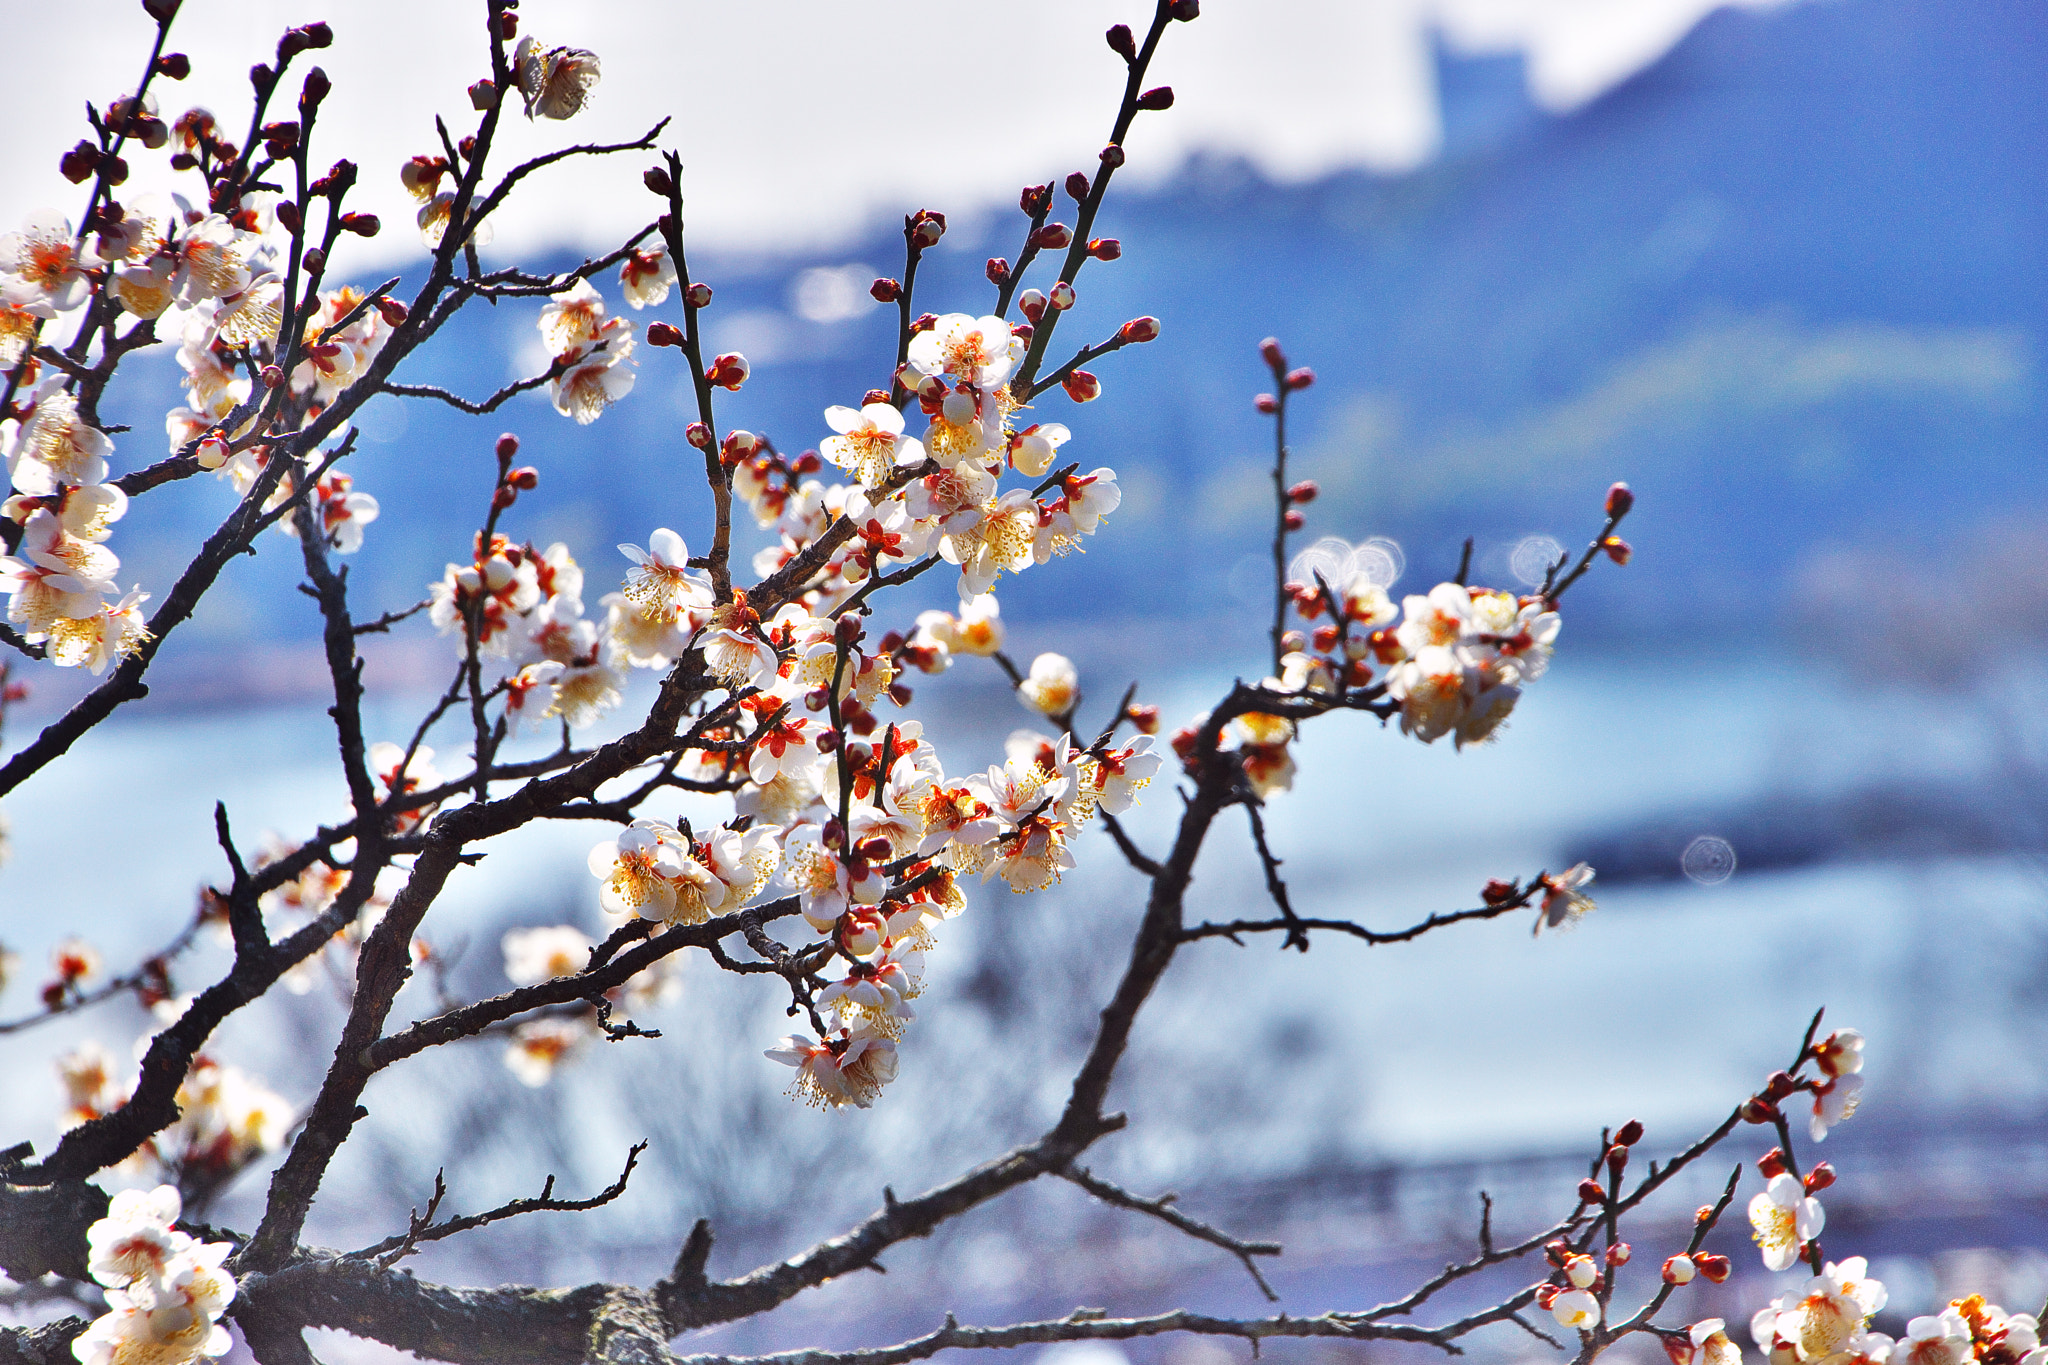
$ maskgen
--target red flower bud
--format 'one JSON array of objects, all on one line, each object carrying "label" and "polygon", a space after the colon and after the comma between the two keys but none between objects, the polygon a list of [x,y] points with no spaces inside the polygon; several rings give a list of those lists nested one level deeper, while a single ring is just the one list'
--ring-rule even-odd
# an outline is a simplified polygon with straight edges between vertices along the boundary
[{"label": "red flower bud", "polygon": [[1055,222],[1042,225],[1031,234],[1030,243],[1037,248],[1047,250],[1059,250],[1068,247],[1073,239],[1072,230],[1065,224]]},{"label": "red flower bud", "polygon": [[500,435],[495,442],[494,453],[501,464],[508,464],[516,455],[520,447],[520,440],[516,434],[507,432]]},{"label": "red flower bud", "polygon": [[911,330],[913,334],[931,331],[936,325],[938,318],[936,314],[927,312],[916,317],[911,324]]},{"label": "red flower bud", "polygon": [[1625,1169],[1628,1160],[1629,1150],[1626,1146],[1616,1144],[1611,1146],[1606,1154],[1606,1162],[1610,1170],[1618,1174]]},{"label": "red flower bud", "polygon": [[738,391],[750,373],[750,367],[744,356],[738,353],[721,353],[715,357],[706,374],[707,381],[714,386],[726,388],[731,391]]},{"label": "red flower bud", "polygon": [[1625,1264],[1631,1259],[1632,1250],[1629,1244],[1625,1242],[1618,1242],[1608,1248],[1605,1256],[1606,1264],[1617,1267]]},{"label": "red flower bud", "polygon": [[1113,238],[1097,238],[1089,240],[1088,249],[1089,256],[1101,261],[1114,261],[1122,256],[1121,240]]},{"label": "red flower bud", "polygon": [[1071,308],[1076,300],[1076,292],[1073,285],[1063,280],[1054,284],[1048,295],[1048,303],[1051,308],[1058,311],[1064,311]]},{"label": "red flower bud", "polygon": [[1787,1168],[1785,1155],[1782,1149],[1774,1147],[1760,1158],[1757,1163],[1760,1173],[1768,1180],[1786,1172]]},{"label": "red flower bud", "polygon": [[1161,111],[1171,108],[1175,99],[1171,87],[1161,86],[1144,92],[1137,100],[1137,107],[1142,110]]},{"label": "red flower bud", "polygon": [[1778,1106],[1760,1095],[1753,1096],[1742,1105],[1740,1115],[1743,1121],[1755,1124],[1760,1124],[1773,1121],[1779,1114]]},{"label": "red flower bud", "polygon": [[[880,389],[871,389],[864,392],[861,406],[879,403],[890,403],[892,395],[888,391]],[[806,452],[814,456],[816,452]]]},{"label": "red flower bud", "polygon": [[511,507],[516,501],[518,490],[510,485],[500,485],[493,494],[492,505],[495,509],[501,510]]},{"label": "red flower bud", "polygon": [[1141,344],[1157,339],[1161,331],[1161,326],[1157,317],[1145,316],[1127,321],[1119,330],[1119,338],[1126,343]]},{"label": "red flower bud", "polygon": [[1781,1100],[1791,1095],[1799,1086],[1787,1072],[1781,1070],[1772,1073],[1767,1079],[1766,1086],[1762,1092],[1765,1098],[1772,1101]]},{"label": "red flower bud", "polygon": [[376,309],[388,325],[395,327],[404,323],[409,315],[407,306],[399,300],[380,296],[375,302]]},{"label": "red flower bud", "polygon": [[647,325],[645,336],[647,344],[654,347],[681,347],[685,340],[684,333],[672,324],[665,322],[654,322]]},{"label": "red flower bud", "polygon": [[156,66],[157,72],[169,79],[181,81],[189,76],[191,68],[189,56],[183,53],[170,53],[159,57]]},{"label": "red flower bud", "polygon": [[997,257],[988,259],[985,273],[991,283],[1000,287],[1008,281],[1010,274],[1010,264],[1006,258]]},{"label": "red flower bud", "polygon": [[1100,381],[1092,373],[1077,369],[1069,374],[1063,381],[1063,387],[1072,401],[1082,404],[1091,401],[1100,396],[1101,388]]},{"label": "red flower bud", "polygon": [[1587,1204],[1600,1204],[1605,1202],[1605,1191],[1598,1181],[1589,1177],[1581,1181],[1576,1189],[1580,1201]]},{"label": "red flower bud", "polygon": [[1546,1257],[1552,1266],[1562,1268],[1572,1253],[1568,1243],[1559,1237],[1546,1243],[1544,1248]]},{"label": "red flower bud", "polygon": [[326,261],[325,252],[319,248],[315,247],[306,250],[302,258],[303,265],[307,272],[317,276],[323,272]]},{"label": "red flower bud", "polygon": [[1259,344],[1259,353],[1268,366],[1278,375],[1284,373],[1287,368],[1286,358],[1280,344],[1276,338],[1268,337]]},{"label": "red flower bud", "polygon": [[119,185],[125,183],[128,175],[128,165],[123,157],[108,154],[100,164],[100,170],[109,185]]},{"label": "red flower bud", "polygon": [[1180,22],[1191,22],[1199,16],[1200,10],[1199,0],[1172,0],[1168,7],[1169,17]]},{"label": "red flower bud", "polygon": [[861,619],[857,613],[849,612],[837,617],[834,626],[834,637],[836,642],[843,645],[851,645],[861,638],[863,631]]},{"label": "red flower bud", "polygon": [[1633,507],[1634,495],[1626,482],[1617,482],[1610,487],[1605,502],[1605,511],[1608,516],[1617,518],[1626,515]]},{"label": "red flower bud", "polygon": [[1019,208],[1024,214],[1035,219],[1042,217],[1050,209],[1053,189],[1051,183],[1041,185],[1027,185],[1020,191]]},{"label": "red flower bud", "polygon": [[1067,175],[1063,186],[1068,196],[1078,203],[1085,200],[1089,192],[1090,184],[1086,174],[1078,171]]},{"label": "red flower bud", "polygon": [[382,227],[378,217],[373,214],[352,212],[343,214],[339,225],[341,229],[368,238],[376,236]]},{"label": "red flower bud", "polygon": [[1287,373],[1284,380],[1286,387],[1290,390],[1301,390],[1311,386],[1315,380],[1314,371],[1306,367],[1300,367]]},{"label": "red flower bud", "polygon": [[[821,686],[807,692],[804,699],[806,708],[814,712],[823,711],[828,707],[830,698],[828,688]],[[820,743],[821,751],[830,752],[823,745],[824,736],[821,736]],[[835,741],[834,747],[836,747],[836,733],[828,731],[825,735],[830,735]]]},{"label": "red flower bud", "polygon": [[1276,413],[1279,407],[1278,399],[1272,394],[1262,393],[1255,397],[1255,407],[1259,413],[1270,415]]},{"label": "red flower bud", "polygon": [[507,477],[507,482],[512,486],[522,490],[531,490],[537,487],[539,472],[535,466],[523,466],[511,471]]},{"label": "red flower bud", "polygon": [[1661,1277],[1665,1283],[1677,1286],[1681,1286],[1691,1282],[1698,1270],[1693,1259],[1685,1253],[1668,1257],[1661,1268]]},{"label": "red flower bud", "polygon": [[1099,155],[1099,160],[1108,168],[1112,170],[1119,168],[1125,163],[1125,153],[1119,144],[1112,143],[1106,146]]},{"label": "red flower bud", "polygon": [[474,111],[488,112],[495,104],[497,87],[492,79],[486,78],[473,83],[468,88],[466,92]]},{"label": "red flower bud", "polygon": [[942,238],[946,230],[946,220],[942,213],[928,209],[919,211],[910,217],[906,230],[912,242],[921,249],[935,246]]},{"label": "red flower bud", "polygon": [[1105,38],[1108,45],[1128,62],[1135,61],[1137,55],[1133,32],[1128,25],[1119,23],[1107,30]]},{"label": "red flower bud", "polygon": [[793,472],[799,476],[817,472],[822,469],[822,461],[815,450],[806,450],[800,454],[791,467]]},{"label": "red flower bud", "polygon": [[308,71],[303,83],[299,104],[302,115],[309,117],[316,112],[320,104],[331,90],[331,82],[322,68],[315,66]]},{"label": "red flower bud", "polygon": [[1601,549],[1616,565],[1627,565],[1632,557],[1632,547],[1619,537],[1610,536],[1603,539]]},{"label": "red flower bud", "polygon": [[722,443],[721,454],[725,463],[735,465],[757,453],[762,445],[762,439],[750,431],[736,429],[729,432]]},{"label": "red flower bud", "polygon": [[1305,524],[1305,515],[1298,510],[1290,509],[1284,513],[1283,518],[1284,525],[1289,531],[1302,529]]},{"label": "red flower bud", "polygon": [[1497,906],[1511,902],[1518,894],[1516,886],[1509,882],[1496,878],[1488,881],[1482,889],[1481,898],[1486,905]]},{"label": "red flower bud", "polygon": [[1617,1129],[1614,1136],[1614,1141],[1622,1145],[1632,1147],[1641,1141],[1644,1135],[1644,1126],[1640,1120],[1631,1118]]},{"label": "red flower bud", "polygon": [[1710,1254],[1703,1254],[1694,1258],[1697,1268],[1710,1282],[1718,1284],[1726,1281],[1732,1272],[1731,1261],[1725,1256]]},{"label": "red flower bud", "polygon": [[1149,704],[1134,704],[1126,709],[1126,715],[1141,734],[1156,735],[1158,731],[1160,711],[1158,706]]},{"label": "red flower bud", "polygon": [[674,189],[674,183],[665,167],[657,165],[648,168],[643,175],[643,184],[653,193],[659,196],[668,197]]},{"label": "red flower bud", "polygon": [[101,160],[101,151],[89,141],[81,140],[75,147],[60,158],[59,169],[66,179],[74,184],[79,184],[90,178]]},{"label": "red flower bud", "polygon": [[282,368],[273,364],[264,366],[259,372],[259,379],[266,388],[276,389],[284,382],[285,376]]},{"label": "red flower bud", "polygon": [[1305,504],[1313,502],[1319,494],[1319,484],[1312,480],[1304,480],[1293,485],[1287,489],[1287,496],[1290,501],[1297,504]]},{"label": "red flower bud", "polygon": [[688,444],[701,450],[707,450],[712,446],[713,438],[709,427],[701,422],[692,422],[686,428],[685,437]]},{"label": "red flower bud", "polygon": [[518,16],[515,12],[508,10],[501,13],[499,17],[499,37],[502,41],[509,42],[518,35]]},{"label": "red flower bud", "polygon": [[1820,1162],[1803,1179],[1804,1188],[1809,1195],[1814,1194],[1831,1186],[1836,1180],[1836,1173],[1829,1162]]}]

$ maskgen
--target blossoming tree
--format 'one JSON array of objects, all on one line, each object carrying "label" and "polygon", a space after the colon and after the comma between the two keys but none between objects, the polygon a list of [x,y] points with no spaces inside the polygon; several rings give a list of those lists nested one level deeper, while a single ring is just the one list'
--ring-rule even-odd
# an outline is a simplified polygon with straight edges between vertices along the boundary
[{"label": "blossoming tree", "polygon": [[[901,324],[866,393],[823,395],[818,448],[795,456],[721,418],[750,375],[742,354],[705,355],[700,324],[715,292],[688,269],[679,155],[644,170],[652,221],[613,251],[560,275],[481,267],[476,249],[530,180],[564,157],[657,152],[662,131],[492,169],[503,118],[571,119],[600,80],[599,57],[521,34],[516,0],[487,0],[471,130],[398,168],[432,264],[413,297],[328,282],[379,221],[347,207],[359,168],[314,160],[328,78],[311,67],[282,119],[297,59],[332,40],[324,23],[291,29],[252,77],[253,111],[240,138],[202,109],[160,118],[157,94],[191,69],[168,45],[178,0],[143,0],[158,35],[141,83],[101,110],[61,166],[85,194],[80,218],[40,211],[0,243],[0,404],[11,491],[0,526],[12,672],[80,667],[105,680],[0,765],[0,795],[34,802],[38,774],[130,700],[228,563],[274,528],[295,538],[324,643],[345,820],[253,855],[215,807],[224,876],[164,951],[112,976],[89,942],[66,942],[27,1027],[130,993],[157,1007],[137,1070],[90,1046],[59,1059],[69,1107],[55,1148],[0,1151],[0,1264],[18,1283],[69,1282],[95,1312],[0,1332],[0,1361],[173,1365],[226,1352],[235,1327],[264,1365],[310,1362],[304,1329],[334,1326],[423,1356],[460,1362],[661,1361],[685,1331],[765,1312],[1030,1181],[1056,1177],[1236,1256],[1264,1290],[1257,1259],[1279,1253],[1100,1179],[1079,1158],[1127,1122],[1104,1101],[1139,1014],[1185,945],[1265,934],[1304,951],[1318,935],[1382,944],[1512,915],[1552,929],[1588,911],[1589,867],[1485,882],[1477,904],[1389,930],[1297,914],[1266,838],[1266,816],[1320,717],[1362,710],[1419,742],[1487,743],[1551,658],[1566,596],[1602,557],[1626,564],[1627,486],[1610,489],[1587,548],[1522,596],[1455,579],[1395,603],[1389,559],[1372,545],[1288,552],[1316,490],[1287,476],[1289,406],[1315,379],[1265,342],[1274,429],[1271,672],[1169,730],[1134,691],[1085,723],[1075,666],[1048,652],[1020,669],[1003,650],[1002,577],[1040,568],[1114,526],[1116,473],[1067,458],[1086,433],[1022,416],[1039,399],[1097,399],[1096,362],[1161,334],[1148,316],[1053,358],[1085,265],[1118,259],[1117,242],[1090,236],[1133,121],[1173,104],[1146,70],[1196,0],[1158,0],[1145,28],[1107,31],[1127,79],[1094,170],[1023,190],[1023,246],[986,270],[993,295],[920,312],[917,269],[947,225],[929,209],[905,217],[902,277],[873,283]],[[395,1269],[418,1246],[516,1215],[631,1198],[627,1177],[591,1200],[529,1199],[468,1216],[427,1211],[376,1245],[340,1254],[307,1243],[313,1204],[376,1076],[432,1049],[508,1035],[514,1072],[539,1086],[582,1038],[642,1033],[629,1018],[684,953],[783,993],[808,1030],[760,1043],[812,1105],[860,1110],[884,1101],[932,954],[974,898],[1042,890],[1088,857],[1121,857],[1149,883],[1144,912],[1061,1112],[1039,1137],[736,1279],[710,1276],[711,1228],[700,1221],[654,1286],[446,1288]],[[1774,1365],[2043,1365],[2034,1319],[1965,1299],[1894,1341],[1868,1328],[1886,1295],[1858,1257],[1829,1261],[1819,1243],[1831,1170],[1795,1156],[1794,1113],[1813,1142],[1855,1111],[1863,1039],[1815,1019],[1786,1064],[1701,1138],[1631,1176],[1641,1123],[1611,1129],[1551,1225],[1478,1250],[1393,1302],[1246,1318],[1081,1311],[1056,1320],[935,1328],[889,1348],[808,1351],[813,1365],[894,1365],[946,1350],[1176,1333],[1454,1344],[1487,1327],[1521,1328],[1587,1360],[1634,1334],[1655,1336],[1676,1364],[1732,1365],[1744,1334],[1685,1313],[1686,1285],[1731,1272],[1703,1243],[1737,1195],[1742,1166],[1682,1242],[1635,1259],[1624,1233],[1675,1175],[1754,1124],[1776,1136],[1747,1212],[1766,1268],[1799,1275],[1746,1333]],[[686,534],[655,524],[610,573],[518,539],[513,509],[542,482],[508,434],[479,465],[477,532],[416,607],[379,612],[356,601],[336,557],[373,550],[378,501],[350,477],[355,414],[378,394],[486,413],[543,386],[562,415],[589,424],[630,395],[639,365],[681,367],[695,404],[677,452],[700,464],[714,516]],[[613,931],[599,943],[564,925],[507,935],[503,994],[395,1015],[437,897],[480,844],[556,819],[611,825],[587,861]],[[209,1051],[221,1023],[322,962],[348,981],[348,1011],[316,1095],[300,1106]],[[978,772],[947,772],[904,681],[987,658],[1050,725]],[[406,379],[407,365],[468,304],[534,301],[547,367],[482,399]],[[172,584],[121,589],[117,528],[153,489],[210,474],[228,483],[227,512]],[[450,683],[407,736],[365,730],[358,640],[404,627],[448,638]],[[99,406],[126,356],[175,341],[187,396],[154,463],[121,458]],[[1220,816],[1245,809],[1272,905],[1218,921],[1190,915],[1191,868]],[[259,1224],[239,1232],[191,1217],[238,1170],[280,1151]],[[1432,1321],[1427,1301],[1447,1285],[1528,1257],[1526,1284],[1482,1310]],[[1177,785],[1182,810],[1169,848],[1147,853],[1120,821],[1152,783]],[[956,574],[960,609],[890,623],[891,590],[928,573]],[[232,969],[189,994],[172,984],[181,953],[208,932],[232,943]],[[579,745],[577,734],[623,704],[631,669],[659,677],[652,703],[618,739]],[[180,194],[129,193],[130,157],[164,155]],[[732,563],[736,504],[777,538],[749,567]],[[678,792],[718,797],[730,814],[701,828],[671,815]],[[560,738],[542,757],[508,757],[514,735],[536,727]]]}]

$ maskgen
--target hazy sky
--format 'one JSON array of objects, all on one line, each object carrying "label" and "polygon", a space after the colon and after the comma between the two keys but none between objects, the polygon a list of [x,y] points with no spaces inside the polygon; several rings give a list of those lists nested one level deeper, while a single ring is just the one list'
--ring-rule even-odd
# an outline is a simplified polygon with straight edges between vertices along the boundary
[{"label": "hazy sky", "polygon": [[[523,23],[545,40],[593,49],[605,75],[594,106],[568,123],[514,121],[503,151],[522,157],[571,141],[624,141],[674,112],[664,143],[679,148],[688,167],[689,229],[708,246],[823,247],[875,217],[922,205],[955,211],[1012,200],[1018,185],[1091,164],[1109,125],[1122,67],[1100,38],[1109,23],[1146,17],[1144,0],[1031,0],[1027,3],[905,3],[901,0],[754,0],[750,3],[525,0]],[[1276,177],[1304,178],[1349,164],[1395,169],[1427,158],[1436,134],[1426,30],[1439,25],[1460,48],[1527,50],[1535,95],[1553,108],[1580,103],[1666,50],[1717,0],[1206,0],[1200,21],[1170,30],[1153,71],[1179,95],[1172,112],[1142,117],[1128,145],[1134,175],[1160,177],[1197,148],[1244,153]],[[337,82],[315,142],[317,161],[347,154],[365,167],[358,207],[380,212],[392,226],[354,257],[361,270],[418,249],[395,168],[409,155],[435,151],[434,112],[469,127],[465,85],[486,73],[476,0],[186,0],[171,45],[196,59],[191,80],[157,83],[166,117],[203,103],[237,131],[247,126],[247,67],[268,57],[283,26],[325,17],[335,25],[336,45],[317,57]],[[0,92],[7,221],[44,204],[77,210],[80,194],[54,174],[58,154],[83,134],[80,99],[104,100],[133,84],[151,29],[136,0],[73,0],[61,25],[38,25],[37,61],[19,64]],[[499,217],[499,245],[612,241],[650,215],[632,165],[561,169]],[[0,15],[26,8],[30,0],[0,0]]]}]

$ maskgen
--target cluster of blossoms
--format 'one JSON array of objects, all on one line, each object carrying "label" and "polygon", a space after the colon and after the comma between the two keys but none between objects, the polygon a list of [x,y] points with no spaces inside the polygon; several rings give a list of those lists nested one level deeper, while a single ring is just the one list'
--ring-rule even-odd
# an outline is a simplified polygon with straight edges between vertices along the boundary
[{"label": "cluster of blossoms", "polygon": [[232,1338],[218,1320],[237,1291],[233,1277],[223,1268],[232,1244],[204,1242],[174,1229],[182,1208],[177,1190],[167,1184],[149,1192],[125,1191],[112,1196],[106,1216],[88,1227],[89,1273],[105,1289],[109,1311],[92,1322],[72,1343],[73,1355],[84,1365],[180,1365],[201,1357],[219,1357],[228,1351]]},{"label": "cluster of blossoms", "polygon": [[[175,1095],[180,1113],[177,1123],[154,1136],[130,1159],[128,1169],[155,1170],[201,1189],[216,1186],[257,1158],[278,1151],[296,1116],[289,1103],[246,1072],[204,1054],[196,1058]],[[113,1056],[101,1045],[89,1040],[58,1059],[56,1068],[67,1099],[59,1127],[65,1131],[117,1110],[126,1103],[133,1085],[120,1080]],[[157,1012],[174,1018],[178,1005],[166,1001]]]},{"label": "cluster of blossoms", "polygon": [[[1005,764],[959,778],[948,776],[916,720],[880,725],[856,701],[873,702],[890,674],[889,654],[867,654],[856,617],[822,620],[791,604],[766,623],[715,626],[704,655],[733,690],[732,720],[699,761],[698,777],[735,780],[736,819],[704,833],[650,819],[640,819],[592,849],[589,861],[605,910],[672,924],[696,924],[748,904],[777,879],[796,893],[802,914],[847,968],[815,1001],[835,1025],[822,1040],[793,1035],[768,1054],[798,1069],[796,1091],[818,1104],[867,1106],[895,1073],[895,1049],[922,985],[924,954],[935,946],[935,928],[965,908],[961,877],[998,878],[1019,894],[1043,889],[1074,865],[1070,845],[1095,811],[1124,812],[1161,765],[1146,735],[1126,745],[1080,750],[1067,738],[1025,732],[1013,738]],[[840,727],[821,717],[806,712],[837,711]]]},{"label": "cluster of blossoms", "polygon": [[[587,935],[570,925],[511,930],[502,939],[505,975],[518,987],[583,972],[595,945]],[[526,1086],[541,1087],[549,1082],[557,1065],[600,1031],[595,1012],[583,1012],[571,1017],[541,1017],[518,1025],[503,1058],[508,1069]],[[665,1003],[681,992],[673,958],[663,958],[607,994],[608,1002],[633,1012]]]},{"label": "cluster of blossoms", "polygon": [[[579,280],[570,289],[553,295],[540,316],[539,329],[553,363],[550,393],[557,411],[585,425],[595,421],[606,408],[631,392],[636,376],[631,360],[635,347],[634,327],[626,318],[608,314],[603,298],[588,280]],[[647,263],[635,255],[626,265],[627,298],[637,309],[664,296],[675,274],[664,258]]]}]

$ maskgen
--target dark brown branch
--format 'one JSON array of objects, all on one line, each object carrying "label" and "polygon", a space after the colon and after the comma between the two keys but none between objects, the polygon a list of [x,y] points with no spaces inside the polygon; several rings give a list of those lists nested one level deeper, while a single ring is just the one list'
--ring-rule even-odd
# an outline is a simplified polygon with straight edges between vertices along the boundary
[{"label": "dark brown branch", "polygon": [[538,1197],[513,1199],[493,1209],[476,1214],[460,1216],[436,1223],[431,1218],[445,1194],[445,1185],[437,1172],[436,1189],[424,1216],[415,1215],[407,1231],[351,1254],[355,1258],[376,1260],[385,1269],[412,1252],[419,1243],[434,1241],[525,1214],[548,1211],[577,1212],[593,1209],[613,1201],[623,1193],[638,1160],[648,1145],[645,1141],[633,1144],[618,1179],[599,1193],[584,1199],[558,1199],[553,1196],[555,1177],[549,1174]]},{"label": "dark brown branch", "polygon": [[1197,1239],[1227,1250],[1239,1259],[1267,1299],[1277,1303],[1278,1297],[1260,1271],[1254,1257],[1282,1255],[1282,1248],[1278,1243],[1245,1241],[1185,1215],[1173,1206],[1179,1196],[1170,1192],[1149,1200],[1135,1195],[1095,1176],[1084,1167],[1071,1165],[1054,1173],[1112,1205],[1148,1214]]}]

